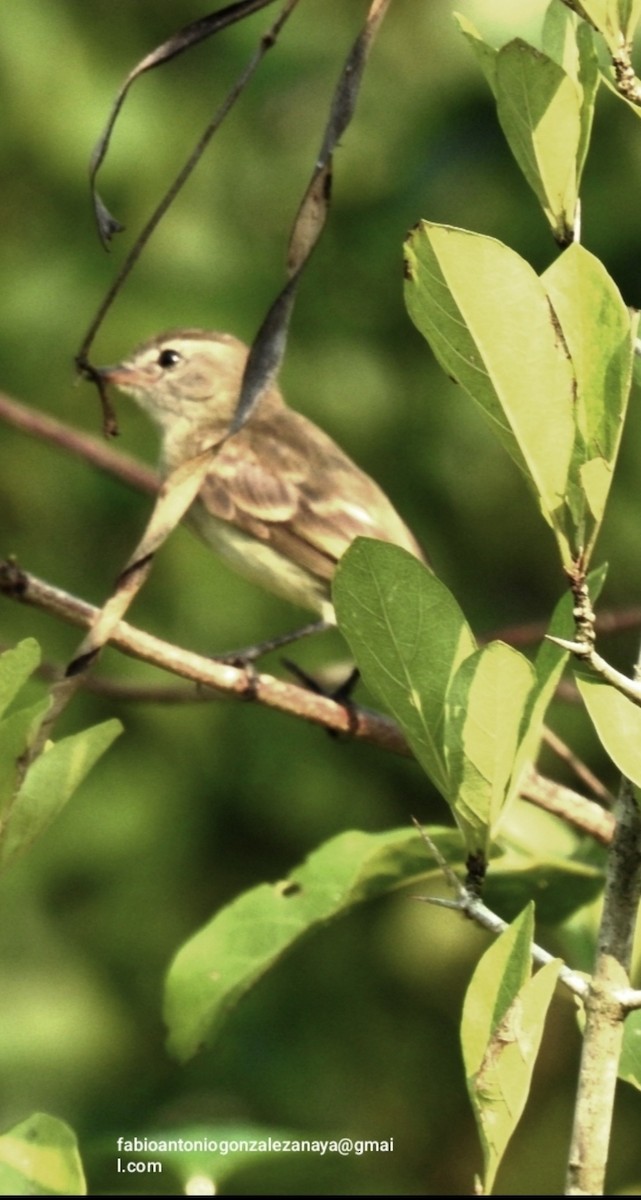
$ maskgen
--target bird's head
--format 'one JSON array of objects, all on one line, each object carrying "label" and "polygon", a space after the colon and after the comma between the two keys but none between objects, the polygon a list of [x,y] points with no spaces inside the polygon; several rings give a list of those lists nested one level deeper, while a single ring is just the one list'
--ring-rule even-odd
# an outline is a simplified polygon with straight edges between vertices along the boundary
[{"label": "bird's head", "polygon": [[237,400],[248,352],[246,345],[230,334],[188,329],[172,331],[158,335],[141,344],[121,363],[97,369],[101,378],[134,398],[161,428],[165,428],[180,417],[197,424],[218,418],[231,419]]}]

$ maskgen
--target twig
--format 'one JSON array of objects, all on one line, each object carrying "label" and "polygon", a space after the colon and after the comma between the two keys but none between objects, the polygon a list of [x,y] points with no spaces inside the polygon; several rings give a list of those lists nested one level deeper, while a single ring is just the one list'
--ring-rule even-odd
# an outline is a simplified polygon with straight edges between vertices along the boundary
[{"label": "twig", "polygon": [[572,568],[567,571],[574,602],[573,614],[577,639],[571,640],[547,635],[548,640],[572,654],[601,678],[637,704],[641,704],[641,684],[638,680],[639,663],[637,663],[636,679],[632,679],[609,665],[595,650],[595,617],[590,600],[583,556],[581,553]]},{"label": "twig", "polygon": [[[537,644],[546,636],[548,625],[541,621],[533,621],[510,626],[501,627],[487,633],[480,639],[483,643],[495,640],[501,640],[514,647],[523,647]],[[641,628],[641,606],[631,606],[630,608],[616,611],[608,610],[601,611],[596,615],[595,624],[596,631],[600,636],[620,633]]]},{"label": "twig", "polygon": [[[68,425],[0,391],[0,419],[20,431],[49,443],[71,454],[84,459],[92,465],[138,490],[155,494],[159,487],[159,478],[156,472],[135,458],[106,444],[92,435]],[[530,622],[496,629],[478,638],[482,644],[499,639],[515,647],[537,644],[547,634],[547,622]],[[604,635],[630,631],[641,627],[641,606],[633,606],[619,611],[605,610],[599,613],[594,620],[597,634]],[[562,683],[558,686],[565,699],[580,699],[574,685]],[[561,642],[564,648],[574,650],[577,644],[573,642]]]},{"label": "twig", "polygon": [[561,818],[568,824],[582,832],[588,834],[603,845],[608,846],[612,839],[614,828],[614,816],[595,802],[589,800],[568,788],[547,778],[533,768],[529,768],[521,782],[520,793],[522,798]]},{"label": "twig", "polygon": [[326,224],[330,206],[334,151],[352,120],[366,64],[374,42],[389,6],[390,0],[371,0],[365,21],[348,55],[332,97],[328,119],[309,183],[302,198],[290,235],[287,262],[287,281],[271,305],[252,343],[244,372],[230,433],[238,432],[249,418],[260,398],[277,376],[284,357],[289,326],[298,286]]},{"label": "twig", "polygon": [[[93,368],[86,361],[96,333],[147,243],[165,214],[197,165],[211,139],[259,66],[268,50],[274,45],[281,28],[297,4],[299,0],[286,0],[280,15],[270,29],[261,39],[257,49],[208,124],[204,132],[165,195],[161,200],[136,240],[91,322],[76,357],[78,368],[90,378],[96,378]],[[92,181],[101,162],[112,126],[130,83],[141,71],[143,63],[131,73],[114,107],[106,133],[94,152],[92,167]],[[101,201],[96,197],[99,224],[102,220],[112,232],[121,228],[106,211]],[[241,10],[243,5],[234,6]],[[254,7],[263,7],[260,3]]]},{"label": "twig", "polygon": [[[455,900],[432,896],[414,896],[415,900],[461,913],[495,936],[501,935],[509,925],[481,901],[477,894],[459,880],[427,832],[416,818],[412,818],[413,823],[426,845],[430,853],[436,860],[448,885],[455,893]],[[641,991],[624,986],[611,989],[609,996],[618,1019],[630,1011],[641,1008]],[[581,973],[575,971],[563,964],[559,972],[559,980],[576,996],[583,1001],[587,1001],[594,982]],[[555,960],[555,956],[533,942],[531,952],[533,962],[541,967]],[[625,950],[629,955],[632,946],[626,945]]]},{"label": "twig", "polygon": [[593,649],[578,641],[575,642],[547,635],[551,641],[573,654],[588,666],[606,682],[610,684],[637,704],[641,704],[641,684],[620,672],[610,665]]},{"label": "twig", "polygon": [[559,758],[569,766],[590,791],[609,807],[613,807],[616,799],[587,766],[554,731],[544,726],[542,734],[542,739]]},{"label": "twig", "polygon": [[[495,936],[500,935],[508,928],[508,924],[481,901],[476,893],[461,882],[445,862],[437,847],[418,821],[413,818],[413,823],[421,835],[431,853],[436,859],[448,884],[455,891],[456,897],[453,901],[441,897],[415,896],[414,899],[439,907],[443,907],[461,913]],[[563,964],[559,972],[559,980],[575,995],[582,999],[587,996],[589,983],[586,977]],[[533,942],[532,947],[532,959],[539,967],[555,960],[555,956]]]},{"label": "twig", "polygon": [[[115,450],[93,436],[73,428],[0,392],[0,418],[29,435],[39,437],[64,450],[79,457],[136,489],[155,494],[159,487],[159,480],[155,472],[132,457]],[[611,824],[602,809],[567,789],[538,775],[528,777],[523,796],[607,844],[611,835]],[[587,786],[609,806],[613,799],[607,790],[557,736],[545,727],[543,737],[563,759],[567,761]],[[528,640],[536,634],[543,636],[546,626],[541,623],[503,631],[495,636],[514,644]],[[641,621],[641,609],[632,609],[626,618],[626,614],[602,614],[603,628],[631,627]],[[188,693],[173,700],[171,690],[166,697],[159,693],[158,702],[171,703],[190,698]],[[121,698],[135,699],[138,693],[122,689]],[[107,689],[114,685],[96,683],[94,690]],[[94,687],[86,680],[82,686]]]},{"label": "twig", "polygon": [[0,419],[30,436],[34,436],[84,460],[108,474],[139,490],[153,494],[158,491],[159,481],[157,473],[136,459],[120,451],[116,451],[95,437],[72,427],[40,411],[24,404],[0,391]]},{"label": "twig", "polygon": [[[155,637],[120,620],[109,633],[109,643],[127,655],[144,661],[222,694],[255,701],[270,708],[302,718],[337,733],[355,737],[404,756],[410,756],[409,747],[395,723],[390,719],[361,707],[344,705],[295,685],[267,675],[257,675],[251,670],[234,667],[180,648]],[[16,600],[41,609],[74,625],[90,629],[101,610],[22,571],[13,563],[0,564],[0,592]]]},{"label": "twig", "polygon": [[[122,652],[226,695],[252,700],[271,708],[309,721],[333,732],[363,740],[387,751],[409,757],[411,752],[403,735],[391,719],[354,704],[346,706],[323,695],[267,675],[258,675],[205,658],[156,638],[120,620],[111,631],[108,641]],[[605,844],[610,840],[614,818],[594,803],[565,787],[547,779],[531,767],[524,778],[521,791],[523,798],[563,819],[578,830]],[[98,609],[20,569],[13,561],[0,564],[0,592],[10,598],[38,608],[74,625],[89,628],[98,616]]]}]

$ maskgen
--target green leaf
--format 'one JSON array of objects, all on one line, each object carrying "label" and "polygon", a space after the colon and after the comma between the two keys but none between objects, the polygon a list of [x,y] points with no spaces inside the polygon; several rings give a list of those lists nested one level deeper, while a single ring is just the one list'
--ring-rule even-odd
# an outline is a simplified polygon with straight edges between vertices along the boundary
[{"label": "green leaf", "polygon": [[622,1048],[618,1068],[618,1077],[627,1082],[641,1091],[641,1010],[636,1009],[627,1016],[624,1023],[624,1032]]},{"label": "green leaf", "polygon": [[497,114],[510,148],[529,185],[533,189],[557,239],[564,244],[571,240],[575,222],[579,185],[577,162],[583,133],[581,116],[583,99],[582,89],[556,62],[521,39],[515,39],[498,52],[496,71]]},{"label": "green leaf", "polygon": [[456,18],[483,71],[496,99],[498,118],[511,150],[528,184],[534,192],[558,241],[568,243],[573,237],[581,176],[587,153],[599,80],[598,61],[590,28],[560,4],[551,4],[545,17],[543,50],[539,50],[521,39],[515,39],[497,51],[487,44],[472,24],[458,13]]},{"label": "green leaf", "polygon": [[20,852],[28,847],[61,810],[95,763],[123,730],[119,720],[112,719],[63,739],[43,752],[31,765],[12,804],[2,831],[0,846],[0,865],[5,866]]},{"label": "green leaf", "polygon": [[[291,873],[286,882],[261,885],[235,899],[180,949],[169,969],[166,985],[164,1012],[169,1032],[169,1050],[181,1060],[191,1057],[205,1041],[213,1040],[233,1006],[293,945],[322,924],[347,912],[352,906],[390,891],[438,870],[430,862],[422,838],[405,830],[381,834],[348,832],[331,839]],[[435,829],[428,832],[446,860],[462,861],[460,836],[454,829]]]},{"label": "green leaf", "polygon": [[496,71],[497,51],[483,39],[481,35],[469,19],[459,12],[453,14],[461,32],[468,42],[472,49],[492,91],[496,92]]},{"label": "green leaf", "polygon": [[67,1124],[47,1114],[37,1113],[13,1127],[0,1138],[0,1195],[87,1195],[87,1190],[75,1135]]},{"label": "green leaf", "polygon": [[[588,557],[601,524],[620,442],[632,377],[633,345],[630,315],[617,288],[598,259],[578,245],[573,245],[540,277],[563,332],[563,338],[572,362],[575,380],[575,439],[568,481],[567,505],[570,510],[570,520]],[[560,512],[557,519],[563,523],[564,517]]]},{"label": "green leaf", "polygon": [[[481,408],[496,433],[533,488],[543,514],[555,532],[564,565],[570,566],[579,553],[594,544],[620,440],[613,421],[622,419],[631,377],[633,324],[614,285],[595,258],[578,245],[570,247],[539,280],[526,262],[499,242],[463,231],[421,222],[406,244],[406,297],[409,313],[445,370],[465,388]],[[607,414],[599,420],[597,406],[599,400]],[[613,397],[610,396],[609,372],[613,372]]]},{"label": "green leaf", "polygon": [[31,706],[16,710],[0,722],[0,839],[7,819],[7,811],[14,794],[20,758],[30,746],[44,716],[50,705],[50,698],[46,696]]},{"label": "green leaf", "polygon": [[449,790],[443,735],[446,691],[458,666],[477,646],[458,604],[446,587],[413,556],[396,546],[371,539],[358,538],[339,561],[334,581],[333,596],[339,627],[349,643],[367,687],[384,704],[400,724],[418,760],[441,793],[447,797]]},{"label": "green leaf", "polygon": [[[508,844],[501,856],[491,859],[491,867],[484,886],[484,898],[488,906],[506,920],[513,919],[529,901],[535,900],[538,919],[544,923],[557,926],[579,908],[589,903],[602,893],[604,874],[603,863],[585,862],[550,852],[532,851],[531,847],[523,848]],[[500,843],[505,847],[505,838]]]},{"label": "green leaf", "polygon": [[[470,853],[486,852],[504,806],[515,795],[524,765],[534,756],[547,707],[568,655],[547,643],[536,674],[528,661],[514,650],[497,643],[478,652],[462,612],[444,585],[406,552],[388,543],[358,539],[343,557],[335,575],[334,598],[339,625],[349,643],[369,690],[391,711],[402,728],[419,762],[451,807]],[[559,633],[571,634],[573,627],[567,603]]]},{"label": "green leaf", "polygon": [[[506,806],[516,793],[525,768],[536,759],[542,735],[546,712],[554,696],[569,654],[546,637],[542,642],[537,652],[534,663],[535,683],[526,700],[512,770],[510,785],[511,789],[506,798]],[[549,636],[572,639],[574,635],[573,602],[571,595],[567,592],[556,605],[547,631]],[[601,592],[607,572],[607,566],[603,565],[597,570],[591,572],[588,580],[590,595],[594,603]]]},{"label": "green leaf", "polygon": [[525,1106],[546,1016],[561,965],[558,960],[548,964],[531,977],[531,951],[533,932],[533,908],[530,904],[482,957],[475,971],[464,1002],[461,1036],[468,1089],[483,1148],[486,1175],[484,1193],[491,1192],[499,1165]]},{"label": "green leaf", "polygon": [[576,176],[578,188],[586,158],[591,134],[596,96],[600,81],[599,63],[591,27],[579,18],[558,0],[552,0],[545,14],[542,38],[542,49],[561,66],[569,77],[578,84],[582,97],[580,112],[581,131],[576,153]]},{"label": "green leaf", "polygon": [[560,65],[571,78],[578,79],[580,67],[579,60],[578,31],[587,29],[590,39],[590,45],[593,45],[590,27],[573,12],[560,0],[551,0],[544,16],[541,40],[541,48],[551,58]]},{"label": "green leaf", "polygon": [[534,930],[533,907],[531,902],[508,928],[490,946],[480,959],[469,984],[464,1003],[461,1033],[463,1055],[468,1078],[474,1077],[482,1067],[490,1041],[497,1026],[530,976],[531,966],[531,948]]},{"label": "green leaf", "polygon": [[0,654],[0,715],[1,717],[29,677],[38,666],[41,658],[40,649],[35,639],[29,638],[19,643],[16,647],[8,650]]},{"label": "green leaf", "polygon": [[611,685],[593,674],[575,671],[576,683],[596,731],[607,753],[622,773],[633,783],[641,788],[641,708]]},{"label": "green leaf", "polygon": [[563,502],[574,436],[572,413],[573,374],[569,357],[559,339],[544,288],[531,267],[513,251],[496,240],[457,229],[420,222],[406,242],[407,277],[405,298],[411,318],[430,344],[439,362],[481,407],[504,447],[533,485],[546,518],[552,524],[552,515]]},{"label": "green leaf", "polygon": [[641,17],[641,0],[619,0],[619,4],[620,24],[625,38],[628,42],[632,42],[638,24]]},{"label": "green leaf", "polygon": [[622,42],[631,42],[641,11],[641,0],[580,0],[580,8],[583,14],[602,35],[611,53],[618,53]]},{"label": "green leaf", "polygon": [[[164,1009],[170,1052],[183,1061],[191,1057],[206,1043],[210,1044],[220,1033],[233,1008],[251,988],[301,940],[331,920],[342,918],[354,905],[392,893],[407,885],[429,887],[433,881],[442,879],[441,868],[432,857],[422,838],[403,829],[380,834],[349,832],[337,836],[318,849],[282,883],[261,885],[236,898],[182,946],[170,967],[166,982]],[[498,900],[500,912],[511,912],[535,892],[542,900],[550,917],[564,916],[591,900],[602,886],[602,870],[551,855],[533,858],[512,847],[493,859],[487,882],[488,904]],[[461,875],[466,871],[461,836],[454,828],[430,827],[426,831],[451,869]]]},{"label": "green leaf", "polygon": [[488,855],[490,839],[506,802],[513,794],[518,782],[513,773],[523,720],[536,679],[533,667],[523,655],[501,642],[494,642],[468,657],[457,671],[447,696],[445,741],[449,773],[450,801],[470,852]]}]

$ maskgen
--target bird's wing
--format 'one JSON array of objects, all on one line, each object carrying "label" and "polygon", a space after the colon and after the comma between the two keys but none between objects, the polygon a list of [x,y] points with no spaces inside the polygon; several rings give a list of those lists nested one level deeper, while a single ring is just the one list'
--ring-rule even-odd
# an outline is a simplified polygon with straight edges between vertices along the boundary
[{"label": "bird's wing", "polygon": [[201,502],[220,519],[229,521],[321,578],[330,579],[339,558],[358,534],[395,542],[423,559],[419,546],[380,488],[351,461],[329,437],[293,410],[284,408],[264,419],[257,413],[241,432],[228,440],[215,457],[200,494]]}]

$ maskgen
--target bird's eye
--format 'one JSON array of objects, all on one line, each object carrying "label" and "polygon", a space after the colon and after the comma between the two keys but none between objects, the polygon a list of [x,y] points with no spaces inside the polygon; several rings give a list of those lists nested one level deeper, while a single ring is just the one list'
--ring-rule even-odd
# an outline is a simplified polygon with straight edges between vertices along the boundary
[{"label": "bird's eye", "polygon": [[168,369],[174,367],[177,363],[181,361],[181,356],[179,352],[174,349],[169,348],[161,351],[157,360],[159,366],[164,369]]}]

